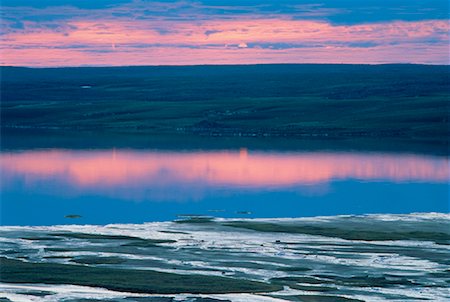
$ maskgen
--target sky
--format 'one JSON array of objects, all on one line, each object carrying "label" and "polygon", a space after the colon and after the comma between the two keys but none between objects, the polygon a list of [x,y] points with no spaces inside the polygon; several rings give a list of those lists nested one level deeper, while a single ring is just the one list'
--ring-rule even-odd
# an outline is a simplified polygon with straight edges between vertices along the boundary
[{"label": "sky", "polygon": [[0,65],[43,67],[78,66],[167,65],[286,63],[343,63],[368,64],[393,63],[449,64],[449,6],[447,0],[206,0],[115,0],[1,0],[0,55]]}]

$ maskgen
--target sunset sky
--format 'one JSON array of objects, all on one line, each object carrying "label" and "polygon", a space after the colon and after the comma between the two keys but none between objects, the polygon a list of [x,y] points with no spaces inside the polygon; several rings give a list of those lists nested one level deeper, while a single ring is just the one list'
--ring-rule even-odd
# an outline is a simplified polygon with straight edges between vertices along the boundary
[{"label": "sunset sky", "polygon": [[272,0],[265,1],[249,0],[184,0],[178,1],[158,0],[2,0],[1,17],[0,65],[44,67],[49,66],[97,66],[152,65],[231,64],[277,63],[398,63],[449,64],[449,12],[447,0]]}]

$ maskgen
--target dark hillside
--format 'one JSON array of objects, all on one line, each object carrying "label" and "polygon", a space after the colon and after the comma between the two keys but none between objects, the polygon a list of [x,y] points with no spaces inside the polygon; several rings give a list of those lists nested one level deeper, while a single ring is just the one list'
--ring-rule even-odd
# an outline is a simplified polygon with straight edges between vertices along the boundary
[{"label": "dark hillside", "polygon": [[345,139],[368,138],[398,139],[433,145],[442,150],[447,148],[449,132],[449,103],[450,87],[448,66],[402,65],[281,65],[196,66],[124,67],[38,69],[2,67],[2,94],[1,113],[3,134],[18,130],[36,129],[58,131],[99,131],[111,133],[182,134],[207,136],[246,137],[332,138]]}]

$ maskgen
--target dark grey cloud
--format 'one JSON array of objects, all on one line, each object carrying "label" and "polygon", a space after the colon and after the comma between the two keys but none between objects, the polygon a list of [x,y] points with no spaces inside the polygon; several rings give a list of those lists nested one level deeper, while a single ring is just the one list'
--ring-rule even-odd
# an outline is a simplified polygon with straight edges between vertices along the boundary
[{"label": "dark grey cloud", "polygon": [[223,10],[224,14],[231,10],[235,10],[239,9],[245,13],[249,10],[253,13],[264,14],[281,14],[290,15],[295,19],[312,19],[323,18],[333,23],[344,24],[353,24],[392,21],[396,20],[411,21],[438,19],[449,19],[449,0],[275,0],[271,1],[243,0],[238,1],[232,0],[200,0],[201,7],[210,9],[214,8]]},{"label": "dark grey cloud", "polygon": [[100,9],[115,6],[122,4],[131,2],[131,0],[2,0],[1,3],[3,6],[10,7],[26,7],[41,8],[63,6],[72,6],[84,9]]},{"label": "dark grey cloud", "polygon": [[[400,20],[407,21],[415,21],[437,19],[449,19],[449,0],[300,0],[206,0],[101,0],[1,0],[7,14],[8,8],[27,7],[38,9],[61,7],[71,7],[83,10],[99,10],[112,9],[110,15],[119,18],[166,18],[172,20],[195,20],[236,18],[247,16],[252,18],[274,16],[282,16],[293,19],[315,19],[326,20],[334,24],[346,24],[350,25],[362,23],[387,22]],[[58,15],[43,14],[34,17],[48,20],[58,18]]]},{"label": "dark grey cloud", "polygon": [[211,35],[213,34],[223,32],[220,30],[207,30],[203,33],[207,36]]},{"label": "dark grey cloud", "polygon": [[293,49],[310,48],[320,48],[332,46],[340,47],[363,48],[368,48],[376,46],[384,44],[383,43],[371,41],[357,41],[353,42],[333,41],[329,41],[325,40],[318,43],[313,42],[291,43],[274,43],[266,42],[248,43],[247,46],[249,48],[274,49],[273,50]]}]

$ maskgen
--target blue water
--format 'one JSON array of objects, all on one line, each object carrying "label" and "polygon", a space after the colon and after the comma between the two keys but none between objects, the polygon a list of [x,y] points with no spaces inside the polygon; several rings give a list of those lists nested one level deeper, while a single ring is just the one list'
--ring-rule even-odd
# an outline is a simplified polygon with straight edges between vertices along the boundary
[{"label": "blue water", "polygon": [[[152,301],[278,301],[324,299],[356,299],[360,301],[448,301],[450,215],[443,213],[449,213],[449,166],[447,157],[405,154],[338,152],[268,152],[249,150],[195,151],[131,150],[69,150],[51,149],[0,152],[1,176],[1,206],[0,253],[2,264],[28,279],[17,282],[13,272],[0,283],[0,297],[16,301],[79,301],[83,299],[126,301],[141,299]],[[87,286],[76,277],[58,284],[47,284],[37,280],[45,274],[57,275],[58,271],[41,268],[26,272],[14,267],[19,263],[31,269],[34,265],[55,264],[67,269],[82,265],[94,282],[98,277],[90,269],[97,266],[107,269],[122,269],[130,284],[134,286],[132,271],[148,270],[177,274],[227,277],[283,285],[283,290],[263,294],[251,293],[192,295],[174,293],[163,297],[155,295],[108,290],[113,284]],[[184,221],[174,221],[184,214],[213,216],[219,218],[203,219],[184,217]]]},{"label": "blue water", "polygon": [[[364,153],[262,152],[247,150],[185,152],[116,150],[97,151],[93,150],[44,150],[38,151],[5,152],[1,154],[2,173],[1,196],[1,225],[103,224],[116,223],[137,223],[175,220],[179,214],[191,214],[230,218],[238,217],[253,218],[268,218],[326,216],[346,214],[437,212],[449,213],[448,160],[443,157],[413,155]],[[82,216],[74,219],[65,218],[71,214]]]}]

